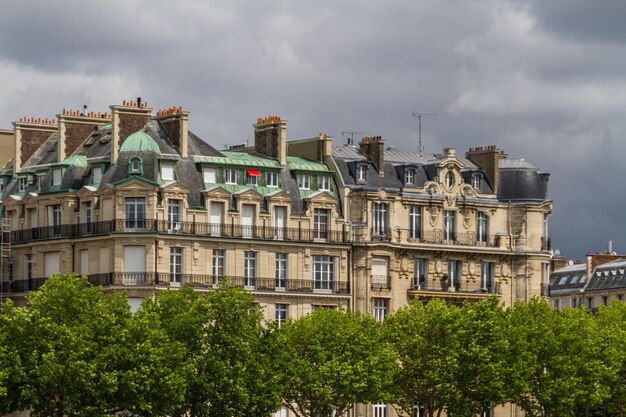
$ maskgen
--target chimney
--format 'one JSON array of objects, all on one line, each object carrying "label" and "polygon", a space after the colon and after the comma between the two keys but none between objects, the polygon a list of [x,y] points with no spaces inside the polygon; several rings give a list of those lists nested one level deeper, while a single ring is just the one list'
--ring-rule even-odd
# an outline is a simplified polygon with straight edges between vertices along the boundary
[{"label": "chimney", "polygon": [[21,170],[22,167],[44,143],[48,138],[57,131],[56,119],[27,118],[23,118],[18,122],[13,122],[14,130],[15,147],[14,154],[14,174]]},{"label": "chimney", "polygon": [[384,144],[385,142],[381,136],[367,136],[362,138],[361,142],[359,144],[361,152],[370,158],[374,164],[376,169],[380,176],[384,176],[384,152],[385,148]]},{"label": "chimney", "polygon": [[4,167],[15,154],[15,143],[14,134],[13,130],[8,130],[0,129],[0,169]]},{"label": "chimney", "polygon": [[189,112],[183,110],[182,106],[172,107],[166,109],[162,109],[157,112],[157,119],[162,123],[166,130],[169,138],[173,146],[178,150],[182,158],[187,158],[188,154],[188,128]]},{"label": "chimney", "polygon": [[121,145],[126,138],[132,134],[140,130],[151,120],[152,114],[152,108],[148,107],[147,102],[142,102],[140,97],[138,101],[123,101],[123,105],[114,105],[110,106],[111,110],[112,137],[111,146],[111,164],[115,163],[119,155],[119,150]]},{"label": "chimney", "polygon": [[266,118],[257,118],[257,124],[253,125],[254,130],[255,150],[258,154],[273,158],[277,160],[281,166],[287,165],[287,153],[286,134],[287,120],[283,120],[278,116],[267,116]]},{"label": "chimney", "polygon": [[58,129],[59,137],[57,147],[57,162],[61,162],[69,156],[86,140],[96,127],[110,123],[109,115],[95,112],[81,113],[77,110],[63,109],[62,114],[57,115],[58,121]]},{"label": "chimney", "polygon": [[488,180],[493,188],[494,193],[498,193],[499,175],[499,165],[498,161],[502,158],[506,158],[507,155],[501,150],[497,149],[495,145],[490,145],[490,146],[470,148],[466,155],[466,157],[481,167],[485,173]]},{"label": "chimney", "polygon": [[600,252],[598,253],[588,253],[586,257],[587,257],[587,276],[590,277],[597,267],[603,264],[617,260],[626,257],[625,255],[619,255],[612,253]]}]

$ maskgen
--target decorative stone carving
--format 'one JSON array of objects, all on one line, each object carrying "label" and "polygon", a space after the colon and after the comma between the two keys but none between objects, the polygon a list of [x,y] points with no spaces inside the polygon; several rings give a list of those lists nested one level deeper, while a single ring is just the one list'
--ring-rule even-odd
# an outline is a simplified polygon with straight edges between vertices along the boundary
[{"label": "decorative stone carving", "polygon": [[433,181],[430,181],[425,183],[424,187],[427,193],[432,195],[435,194],[440,194],[440,188],[439,184]]},{"label": "decorative stone carving", "polygon": [[476,192],[471,185],[467,184],[464,184],[461,188],[461,195],[465,197],[476,197]]}]

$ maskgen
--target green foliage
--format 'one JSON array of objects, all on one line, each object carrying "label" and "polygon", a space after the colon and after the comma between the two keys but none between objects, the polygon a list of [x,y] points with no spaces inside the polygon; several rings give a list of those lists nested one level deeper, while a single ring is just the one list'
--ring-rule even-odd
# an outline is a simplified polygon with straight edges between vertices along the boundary
[{"label": "green foliage", "polygon": [[319,309],[313,313],[303,317],[296,321],[291,320],[283,324],[275,334],[275,342],[278,350],[276,363],[279,383],[283,390],[283,405],[301,417],[341,415],[355,403],[364,403],[384,400],[390,381],[390,371],[393,365],[393,357],[390,345],[386,340],[381,328],[372,317],[343,310],[339,311],[323,309]]},{"label": "green foliage", "polygon": [[609,387],[609,396],[603,404],[595,407],[602,410],[602,415],[614,416],[626,416],[626,304],[618,301],[614,301],[607,307],[601,307],[597,316],[599,334],[599,338],[601,342],[602,356],[604,364],[610,371],[603,382]]},{"label": "green foliage", "polygon": [[613,371],[604,354],[596,320],[588,309],[568,309],[558,312],[550,307],[544,300],[534,299],[529,304],[517,303],[511,311],[510,328],[508,335],[511,350],[510,375],[510,399],[521,407],[529,416],[564,417],[576,415],[577,410],[589,408],[599,404],[609,395],[606,383],[610,378]]},{"label": "green foliage", "polygon": [[415,403],[423,406],[428,416],[439,415],[444,409],[457,416],[473,416],[488,408],[491,403],[503,402],[503,387],[502,370],[506,366],[505,359],[506,343],[502,334],[505,314],[494,299],[458,308],[441,300],[434,300],[426,304],[416,301],[409,307],[401,309],[386,321],[398,360],[394,375],[392,398],[398,409],[406,415],[411,415]]}]

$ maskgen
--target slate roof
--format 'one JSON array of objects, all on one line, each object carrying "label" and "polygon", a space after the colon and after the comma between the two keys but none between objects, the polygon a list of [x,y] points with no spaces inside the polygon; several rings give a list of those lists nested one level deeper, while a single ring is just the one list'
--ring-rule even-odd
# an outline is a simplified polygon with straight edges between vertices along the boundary
[{"label": "slate roof", "polygon": [[585,291],[597,291],[622,288],[626,289],[626,259],[621,259],[619,260],[603,264],[597,267]]},{"label": "slate roof", "polygon": [[586,270],[587,266],[584,264],[575,264],[566,266],[555,271],[550,276],[550,295],[562,295],[582,292],[589,281],[586,275]]}]

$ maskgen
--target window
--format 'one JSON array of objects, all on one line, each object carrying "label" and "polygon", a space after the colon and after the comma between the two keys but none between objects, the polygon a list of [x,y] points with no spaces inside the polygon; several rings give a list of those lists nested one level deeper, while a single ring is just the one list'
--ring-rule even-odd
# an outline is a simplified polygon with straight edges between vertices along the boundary
[{"label": "window", "polygon": [[61,235],[62,227],[62,209],[60,204],[58,205],[54,205],[48,206],[48,226],[53,229],[50,230],[53,236],[57,236]]},{"label": "window", "polygon": [[142,229],[146,227],[145,220],[145,198],[141,197],[127,197],[125,201],[126,228],[135,229]]},{"label": "window", "polygon": [[62,169],[60,168],[53,169],[52,185],[55,186],[59,186],[61,185],[62,175]]},{"label": "window", "polygon": [[461,261],[453,260],[448,260],[448,283],[450,291],[457,291],[461,289]]},{"label": "window", "polygon": [[570,283],[571,284],[577,284],[579,280],[580,276],[581,275],[574,275],[571,280]]},{"label": "window", "polygon": [[288,305],[286,304],[276,304],[275,306],[276,322],[277,322],[279,326],[283,323],[287,321],[288,315]]},{"label": "window", "polygon": [[18,192],[24,192],[26,188],[27,184],[27,177],[19,177],[18,180]]},{"label": "window", "polygon": [[278,173],[276,172],[267,172],[266,175],[266,182],[268,187],[277,187],[278,185]]},{"label": "window", "polygon": [[88,275],[89,273],[89,250],[87,249],[82,249],[84,250],[80,250],[79,254],[80,258],[80,272],[81,276],[84,275]]},{"label": "window", "polygon": [[382,322],[385,318],[388,313],[388,308],[389,300],[384,298],[373,298],[373,311],[372,313],[377,322]]},{"label": "window", "polygon": [[52,275],[60,273],[60,252],[48,252],[44,254],[44,273],[45,277],[51,277]]},{"label": "window", "polygon": [[1,194],[4,190],[4,178],[0,178],[0,192]]},{"label": "window", "polygon": [[313,256],[313,266],[314,288],[316,290],[330,291],[333,289],[334,271],[334,258],[330,256]]},{"label": "window", "polygon": [[236,184],[237,180],[236,169],[232,168],[226,168],[224,172],[225,174],[225,183],[228,184]]},{"label": "window", "polygon": [[276,288],[285,289],[287,286],[287,253],[276,253],[275,266],[275,280],[276,278],[275,286]]},{"label": "window", "polygon": [[388,220],[388,207],[387,203],[374,202],[372,206],[372,237],[383,237],[389,235]]},{"label": "window", "polygon": [[93,184],[100,184],[102,177],[102,167],[100,166],[95,166],[97,167],[93,167],[92,180]]},{"label": "window", "polygon": [[422,406],[418,404],[417,404],[413,406],[413,410],[412,415],[411,417],[425,417],[427,416],[424,406]]},{"label": "window", "polygon": [[257,267],[257,252],[247,251],[244,254],[244,286],[250,288],[254,288],[256,279]]},{"label": "window", "polygon": [[493,409],[490,407],[489,409],[482,412],[480,417],[493,417]]},{"label": "window", "polygon": [[161,179],[164,181],[172,181],[175,179],[174,170],[174,163],[170,162],[162,162],[161,165]]},{"label": "window", "polygon": [[445,185],[447,189],[451,189],[454,185],[455,181],[454,177],[454,173],[452,171],[448,171],[445,176]]},{"label": "window", "polygon": [[219,280],[224,277],[225,269],[225,254],[224,250],[214,249],[212,256],[212,267],[213,283],[214,285],[218,284]]},{"label": "window", "polygon": [[451,242],[454,242],[456,237],[456,222],[455,220],[456,212],[451,210],[445,210],[444,213],[443,224],[444,240]]},{"label": "window", "polygon": [[554,308],[557,310],[561,310],[561,300],[559,299],[555,299],[554,302]]},{"label": "window", "polygon": [[421,206],[413,206],[415,205],[409,207],[409,238],[412,240],[419,240],[421,237]]},{"label": "window", "polygon": [[384,257],[372,257],[372,266],[371,271],[372,275],[371,282],[372,287],[381,288],[389,288],[388,262],[388,258]]},{"label": "window", "polygon": [[298,187],[301,189],[310,189],[310,175],[308,174],[299,174],[298,177]]},{"label": "window", "polygon": [[174,231],[178,232],[181,227],[181,215],[180,211],[181,205],[181,200],[175,199],[168,199],[168,231]]},{"label": "window", "polygon": [[569,278],[569,276],[564,276],[560,278],[558,285],[565,285],[567,282]]},{"label": "window", "polygon": [[314,209],[314,239],[321,239],[326,240],[328,237],[330,210],[326,209]]},{"label": "window", "polygon": [[129,174],[136,175],[142,175],[143,173],[143,162],[141,158],[139,157],[131,157],[129,161],[129,169],[128,167]]},{"label": "window", "polygon": [[372,416],[375,417],[387,417],[387,405],[383,403],[379,403],[377,404],[373,404],[372,407]]},{"label": "window", "polygon": [[320,177],[319,175],[319,190],[323,190],[330,191],[331,189],[331,185],[330,176],[325,175],[321,175]]},{"label": "window", "polygon": [[479,244],[486,245],[488,241],[488,217],[486,213],[482,212],[478,212],[476,219],[476,240]]},{"label": "window", "polygon": [[587,300],[587,308],[592,309],[593,307],[593,297],[588,297]]},{"label": "window", "polygon": [[602,303],[604,306],[608,306],[609,302],[607,301],[609,300],[608,296],[603,296],[602,299]]},{"label": "window", "polygon": [[[124,246],[123,251],[123,283],[129,285],[146,283],[146,246],[140,245],[135,246]],[[103,253],[101,251],[100,256],[102,257]],[[108,254],[104,256],[108,259]]]},{"label": "window", "polygon": [[25,256],[25,266],[24,275],[27,280],[31,280],[33,277],[33,256],[30,254],[26,255]]},{"label": "window", "polygon": [[623,294],[618,294],[616,297],[617,300],[619,301],[623,301]]},{"label": "window", "polygon": [[215,167],[204,167],[203,170],[203,179],[205,183],[217,183],[216,176],[217,171]]},{"label": "window", "polygon": [[180,284],[182,281],[182,273],[183,253],[183,249],[179,247],[171,247],[170,250],[170,282]]},{"label": "window", "polygon": [[[37,174],[36,181],[36,189],[41,192],[44,181],[45,174]],[[0,191],[1,193],[1,189]]]},{"label": "window", "polygon": [[481,289],[491,293],[493,285],[494,279],[495,262],[482,262],[481,267]]},{"label": "window", "polygon": [[415,183],[415,170],[413,169],[407,169],[405,172],[405,177],[404,179],[405,185],[414,185]]},{"label": "window", "polygon": [[580,298],[574,297],[571,300],[571,306],[572,308],[576,308],[580,307]]},{"label": "window", "polygon": [[90,201],[81,203],[81,221],[82,225],[81,230],[82,233],[87,233],[87,234],[92,232],[92,224],[91,226],[92,218],[92,206]]},{"label": "window", "polygon": [[365,182],[366,180],[366,169],[367,169],[366,165],[361,165],[357,166],[357,182]]},{"label": "window", "polygon": [[473,188],[477,191],[481,191],[482,187],[482,175],[480,174],[473,174],[471,178],[471,184]]},{"label": "window", "polygon": [[246,184],[249,185],[254,186],[258,185],[258,178],[261,176],[260,171],[252,169],[248,169],[246,172]]},{"label": "window", "polygon": [[428,285],[427,284],[427,274],[428,260],[425,258],[414,258],[414,269],[413,286],[419,289],[427,289]]}]

